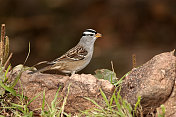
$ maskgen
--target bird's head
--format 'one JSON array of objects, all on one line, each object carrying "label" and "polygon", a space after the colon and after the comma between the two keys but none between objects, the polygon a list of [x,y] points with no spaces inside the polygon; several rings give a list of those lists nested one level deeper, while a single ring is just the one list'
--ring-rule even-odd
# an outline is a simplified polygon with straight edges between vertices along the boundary
[{"label": "bird's head", "polygon": [[91,44],[95,42],[95,41],[98,37],[102,37],[102,35],[101,34],[96,32],[95,30],[91,29],[87,29],[83,32],[81,40],[79,40],[88,44]]}]

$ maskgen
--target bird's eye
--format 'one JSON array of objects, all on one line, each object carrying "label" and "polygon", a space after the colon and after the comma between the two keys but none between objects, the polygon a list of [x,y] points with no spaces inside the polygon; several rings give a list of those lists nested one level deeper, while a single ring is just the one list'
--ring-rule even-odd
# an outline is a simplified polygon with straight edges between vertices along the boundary
[{"label": "bird's eye", "polygon": [[93,34],[89,34],[88,36],[93,36]]},{"label": "bird's eye", "polygon": [[84,34],[81,36],[93,36],[95,34]]}]

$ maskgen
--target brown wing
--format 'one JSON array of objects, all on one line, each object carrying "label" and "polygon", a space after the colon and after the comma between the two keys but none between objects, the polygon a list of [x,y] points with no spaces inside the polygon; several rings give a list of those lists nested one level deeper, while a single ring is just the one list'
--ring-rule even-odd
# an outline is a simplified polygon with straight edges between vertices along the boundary
[{"label": "brown wing", "polygon": [[83,60],[86,56],[88,54],[87,50],[86,50],[81,46],[77,46],[73,48],[69,50],[69,51],[59,58],[58,58],[53,61],[48,63],[49,64],[54,64],[60,61],[66,61],[64,60],[70,61],[74,61]]}]

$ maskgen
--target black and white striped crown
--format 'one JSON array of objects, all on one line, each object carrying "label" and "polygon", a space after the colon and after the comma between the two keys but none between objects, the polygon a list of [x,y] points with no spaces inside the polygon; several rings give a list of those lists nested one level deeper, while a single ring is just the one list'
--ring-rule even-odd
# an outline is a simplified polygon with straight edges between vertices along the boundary
[{"label": "black and white striped crown", "polygon": [[94,30],[92,29],[86,29],[86,31],[84,31],[82,36],[92,36],[98,33]]}]

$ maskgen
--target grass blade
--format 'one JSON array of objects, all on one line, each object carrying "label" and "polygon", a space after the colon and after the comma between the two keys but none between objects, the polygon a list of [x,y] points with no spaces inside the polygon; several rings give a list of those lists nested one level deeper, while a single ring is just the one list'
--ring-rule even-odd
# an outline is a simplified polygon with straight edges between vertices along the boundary
[{"label": "grass blade", "polygon": [[29,57],[30,53],[30,41],[29,44],[29,48],[27,56],[23,64],[24,66],[27,61]]},{"label": "grass blade", "polygon": [[121,84],[123,79],[132,71],[130,71],[127,73],[119,80],[114,84],[115,86]]},{"label": "grass blade", "polygon": [[5,78],[4,82],[5,82],[9,79],[7,77],[7,73],[8,73],[11,66],[10,64],[5,72],[5,76],[4,74]]},{"label": "grass blade", "polygon": [[100,92],[103,98],[106,103],[106,104],[108,107],[109,109],[109,102],[105,94],[100,87]]},{"label": "grass blade", "polygon": [[38,97],[42,94],[40,93],[34,97],[28,102],[27,106],[32,102]]},{"label": "grass blade", "polygon": [[60,111],[59,110],[59,114],[57,116],[59,117],[61,114],[61,117],[63,117],[64,109],[66,102],[69,92],[69,89],[71,85],[70,83],[68,86],[68,89],[67,94],[63,101],[63,104]]},{"label": "grass blade", "polygon": [[22,73],[22,69],[19,74],[17,76],[14,81],[10,87],[13,88],[14,88],[15,84],[16,85],[20,78]]},{"label": "grass blade", "polygon": [[43,95],[42,105],[42,109],[44,112],[45,102],[45,90],[44,88]]},{"label": "grass blade", "polygon": [[133,115],[134,117],[135,113],[137,113],[137,107],[140,106],[141,96],[139,96],[136,104],[135,105]]},{"label": "grass blade", "polygon": [[16,96],[16,92],[13,88],[9,87],[8,87],[2,83],[1,79],[0,82],[0,86],[2,87],[6,90],[10,92],[13,96]]},{"label": "grass blade", "polygon": [[105,112],[101,106],[99,105],[93,100],[87,97],[83,97],[86,99],[90,101],[98,107],[104,112]]}]

